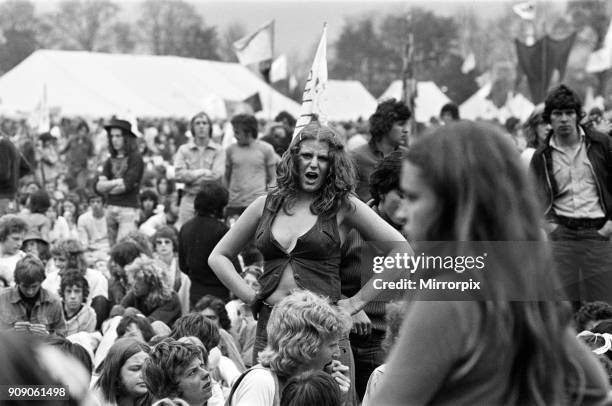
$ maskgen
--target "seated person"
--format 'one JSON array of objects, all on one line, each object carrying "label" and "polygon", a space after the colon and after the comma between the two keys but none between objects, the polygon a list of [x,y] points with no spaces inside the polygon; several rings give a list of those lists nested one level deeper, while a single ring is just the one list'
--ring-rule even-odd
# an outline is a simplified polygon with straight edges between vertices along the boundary
[{"label": "seated person", "polygon": [[55,334],[64,335],[66,328],[61,301],[56,295],[41,287],[45,274],[44,266],[39,259],[31,255],[27,255],[17,263],[14,272],[14,278],[16,286],[5,289],[0,293],[0,330],[14,330],[18,332],[42,335]]},{"label": "seated person", "polygon": [[178,234],[175,229],[169,226],[163,226],[155,232],[151,239],[154,249],[154,258],[160,260],[167,266],[166,271],[167,284],[178,294],[181,303],[182,315],[189,313],[190,309],[190,297],[191,281],[189,277],[181,271],[178,265],[178,258],[177,254],[178,246]]},{"label": "seated person", "polygon": [[323,371],[308,371],[288,380],[282,391],[280,401],[280,406],[307,406],[311,405],[324,406],[342,406],[342,401],[341,392],[337,384],[329,374]]},{"label": "seated person", "polygon": [[144,364],[142,373],[145,384],[152,395],[159,400],[166,398],[174,399],[178,398],[191,406],[216,405],[223,405],[223,396],[219,389],[215,387],[207,368],[207,354],[204,348],[187,342],[182,342],[166,339],[154,346]]},{"label": "seated person", "polygon": [[82,245],[78,240],[72,239],[62,239],[57,241],[52,245],[51,252],[53,264],[42,285],[42,287],[54,293],[59,293],[62,274],[68,269],[78,269],[88,282],[89,289],[89,293],[86,297],[86,303],[92,307],[96,313],[97,320],[103,320],[107,318],[108,314],[108,281],[104,275],[98,271],[87,267]]},{"label": "seated person", "polygon": [[121,306],[125,308],[130,307],[134,307],[140,311],[152,322],[158,320],[169,326],[173,324],[175,320],[179,318],[181,313],[181,307],[179,299],[176,293],[163,282],[163,263],[143,256],[137,259],[125,269],[130,288],[126,295],[121,302]]},{"label": "seated person", "polygon": [[246,369],[241,355],[241,351],[234,338],[230,333],[232,327],[224,302],[220,299],[211,295],[204,295],[196,304],[194,309],[201,314],[213,322],[219,330],[220,338],[221,339],[219,347],[223,355],[229,358],[242,370]]},{"label": "seated person", "polygon": [[192,313],[183,316],[176,321],[170,334],[171,338],[178,340],[184,337],[194,336],[201,341],[209,355],[209,369],[214,378],[221,386],[225,390],[229,390],[244,368],[237,365],[229,358],[223,355],[218,347],[220,343],[220,339],[219,330],[213,322],[199,313]]},{"label": "seated person", "polygon": [[132,337],[148,343],[155,334],[149,320],[140,314],[130,314],[126,311],[128,314],[123,316],[116,329],[117,338]]},{"label": "seated person", "polygon": [[94,332],[96,327],[97,320],[95,311],[85,302],[89,294],[89,285],[86,279],[78,269],[68,269],[61,275],[59,294],[63,303],[64,316],[66,321],[66,336],[72,335],[82,331],[87,332]]},{"label": "seated person", "polygon": [[125,267],[130,264],[143,253],[138,244],[132,241],[124,241],[113,246],[110,251],[110,258],[108,267],[110,272],[109,287],[109,298],[112,305],[120,304],[122,300],[129,288],[127,277],[125,271]]},{"label": "seated person", "polygon": [[26,255],[21,249],[23,241],[25,237],[28,225],[23,219],[15,215],[8,214],[0,217],[0,275],[7,281],[9,285],[13,285],[13,273],[15,269],[16,263]]}]

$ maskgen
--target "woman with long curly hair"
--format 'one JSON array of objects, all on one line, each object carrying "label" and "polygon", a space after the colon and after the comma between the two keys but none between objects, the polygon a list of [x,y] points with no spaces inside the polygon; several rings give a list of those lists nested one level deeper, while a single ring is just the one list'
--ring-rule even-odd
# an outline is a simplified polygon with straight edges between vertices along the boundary
[{"label": "woman with long curly hair", "polygon": [[[368,241],[405,241],[401,234],[382,219],[354,195],[355,173],[352,163],[339,137],[333,129],[314,121],[306,126],[293,140],[288,151],[284,155],[277,169],[277,188],[266,196],[262,196],[248,207],[239,219],[217,245],[209,257],[209,265],[222,282],[239,298],[253,306],[254,312],[258,317],[257,336],[254,348],[254,361],[266,343],[266,326],[273,307],[296,289],[304,289],[325,296],[351,314],[356,313],[379,293],[368,286],[349,299],[340,300],[340,247],[349,230],[354,228]],[[264,271],[259,280],[262,288],[258,294],[242,279],[230,260],[252,240],[265,259]],[[343,345],[349,345],[345,339]]]},{"label": "woman with long curly hair", "polygon": [[134,307],[137,309],[152,322],[158,320],[163,322],[169,326],[177,319],[181,316],[181,305],[178,296],[167,283],[164,276],[164,263],[143,256],[138,258],[132,263],[125,268],[130,289],[122,300],[121,306],[126,307]]},{"label": "woman with long curly hair", "polygon": [[514,146],[493,126],[463,122],[442,127],[412,146],[403,165],[400,185],[405,197],[400,209],[407,220],[404,229],[419,253],[425,241],[436,241],[435,249],[453,258],[466,254],[486,252],[485,269],[461,272],[457,264],[446,272],[435,273],[436,281],[450,283],[471,280],[478,282],[479,288],[461,294],[423,289],[415,292],[404,314],[404,320],[395,346],[389,355],[386,371],[379,389],[369,405],[410,405],[431,404],[454,405],[568,405],[599,404],[606,398],[608,387],[606,375],[586,347],[579,343],[571,326],[569,306],[556,300],[558,286],[549,249],[545,244],[535,192]]}]

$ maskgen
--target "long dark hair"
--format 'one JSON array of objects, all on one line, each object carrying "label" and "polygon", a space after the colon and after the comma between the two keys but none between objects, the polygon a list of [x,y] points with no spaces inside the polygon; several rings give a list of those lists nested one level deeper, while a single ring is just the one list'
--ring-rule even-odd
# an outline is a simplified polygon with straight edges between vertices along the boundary
[{"label": "long dark hair", "polygon": [[[432,241],[478,242],[481,249],[499,252],[500,248],[495,242],[505,241],[503,259],[493,263],[489,254],[486,271],[470,274],[481,281],[482,291],[486,291],[490,300],[478,302],[483,313],[476,353],[483,353],[492,347],[508,349],[506,358],[511,365],[505,404],[564,404],[570,401],[579,402],[581,397],[569,399],[566,394],[583,394],[584,384],[582,371],[577,367],[566,341],[570,312],[563,312],[556,301],[531,299],[516,301],[510,298],[519,291],[526,298],[541,298],[557,287],[555,275],[546,270],[551,269],[552,259],[550,252],[542,242],[540,210],[536,201],[534,187],[522,165],[515,147],[495,128],[489,125],[466,122],[459,122],[441,128],[416,142],[407,153],[407,162],[420,168],[422,177],[439,200],[439,213],[427,231],[425,237]],[[517,242],[529,242],[530,246],[542,247],[526,255],[514,248]]]},{"label": "long dark hair", "polygon": [[334,215],[338,212],[342,205],[348,202],[348,198],[354,187],[356,177],[354,166],[346,151],[338,134],[332,128],[313,122],[304,127],[293,140],[288,150],[283,156],[277,168],[277,193],[284,198],[284,211],[290,216],[291,210],[297,199],[300,177],[298,163],[301,143],[307,140],[314,140],[327,143],[329,147],[329,155],[330,163],[326,181],[319,191],[318,190],[310,208],[313,214],[322,215],[326,217]]},{"label": "long dark hair", "polygon": [[148,345],[136,339],[128,338],[120,338],[113,344],[104,360],[97,370],[100,374],[100,378],[96,383],[96,387],[100,389],[105,400],[112,403],[117,403],[118,398],[123,395],[124,388],[121,379],[121,369],[128,359],[140,352],[150,353],[150,350]]}]

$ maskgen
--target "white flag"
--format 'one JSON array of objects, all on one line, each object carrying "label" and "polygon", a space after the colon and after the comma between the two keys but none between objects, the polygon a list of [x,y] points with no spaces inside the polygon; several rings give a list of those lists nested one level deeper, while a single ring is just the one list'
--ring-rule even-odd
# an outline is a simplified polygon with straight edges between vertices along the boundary
[{"label": "white flag", "polygon": [[526,20],[535,20],[535,5],[530,0],[526,2],[520,3],[513,6],[513,10],[521,19]]},{"label": "white flag", "polygon": [[273,56],[274,20],[272,20],[259,28],[253,33],[234,42],[233,47],[241,64],[248,65],[267,60],[271,60]]},{"label": "white flag", "polygon": [[470,52],[468,56],[465,59],[463,63],[461,69],[461,73],[466,74],[470,72],[474,69],[476,68],[476,63],[475,56],[473,52]]},{"label": "white flag", "polygon": [[41,97],[35,108],[32,112],[29,118],[29,123],[32,128],[39,134],[49,132],[51,127],[50,118],[50,113],[48,105],[47,94],[47,87],[45,82],[43,85]]},{"label": "white flag", "polygon": [[269,75],[270,83],[274,83],[286,79],[288,75],[287,72],[287,59],[285,55],[281,55],[275,60],[273,62],[271,66]]},{"label": "white flag", "polygon": [[318,46],[311,69],[309,72],[302,99],[302,104],[300,116],[297,120],[293,136],[295,137],[301,129],[311,122],[313,115],[317,114],[319,123],[327,124],[327,108],[326,91],[328,75],[327,69],[326,48],[326,35],[327,25],[325,22],[321,39]]},{"label": "white flag", "polygon": [[604,40],[602,48],[591,53],[587,61],[586,68],[585,68],[588,73],[601,72],[608,69],[612,68],[612,19],[611,19],[607,34]]}]

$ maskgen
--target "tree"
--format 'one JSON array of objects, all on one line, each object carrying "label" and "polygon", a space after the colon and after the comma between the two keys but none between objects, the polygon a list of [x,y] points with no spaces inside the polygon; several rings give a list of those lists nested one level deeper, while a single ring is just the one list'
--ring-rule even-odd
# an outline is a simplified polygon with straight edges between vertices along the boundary
[{"label": "tree", "polygon": [[205,26],[202,18],[197,12],[194,6],[181,0],[147,0],[141,5],[142,15],[139,24],[143,30],[143,36],[153,53],[157,55],[174,55],[198,58],[219,59],[218,52],[218,41],[216,30]]},{"label": "tree", "polygon": [[36,36],[36,32],[39,22],[35,15],[35,10],[34,6],[30,1],[24,0],[9,0],[0,4],[0,33],[3,39],[0,43],[0,74],[5,72],[11,69],[36,50],[39,46]]},{"label": "tree", "polygon": [[118,22],[113,25],[112,30],[114,34],[114,44],[113,49],[121,53],[128,53],[133,52],[136,46],[137,42],[137,37],[136,33],[132,29],[132,25],[128,23],[122,22]]},{"label": "tree", "polygon": [[335,44],[335,57],[330,64],[330,77],[342,79],[355,79],[361,81],[370,92],[377,95],[381,93],[389,83],[389,78],[395,74],[392,58],[397,55],[390,54],[375,29],[374,22],[371,18],[366,17],[356,21],[347,19],[339,38]]},{"label": "tree", "polygon": [[58,47],[91,51],[107,50],[111,46],[113,33],[112,27],[120,7],[108,0],[63,0],[59,5],[58,10],[47,15],[47,28],[53,37],[52,40]]},{"label": "tree", "polygon": [[223,32],[221,38],[221,43],[219,51],[222,60],[228,62],[238,62],[237,57],[233,48],[233,43],[247,35],[246,29],[242,23],[238,22],[233,22],[229,24]]}]

